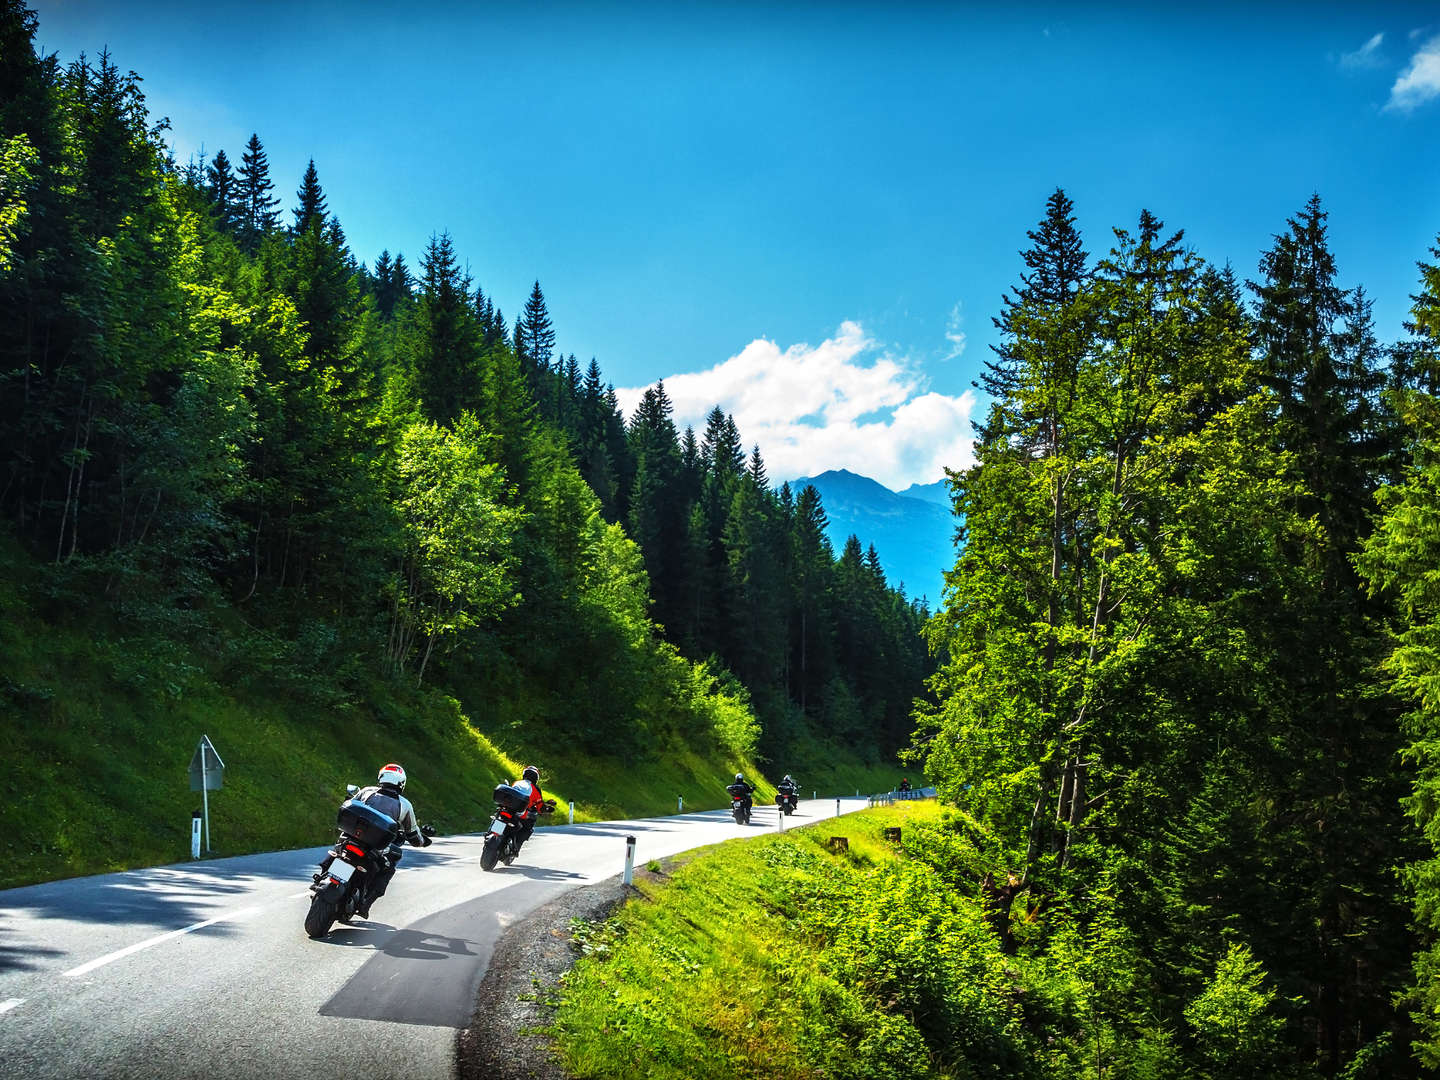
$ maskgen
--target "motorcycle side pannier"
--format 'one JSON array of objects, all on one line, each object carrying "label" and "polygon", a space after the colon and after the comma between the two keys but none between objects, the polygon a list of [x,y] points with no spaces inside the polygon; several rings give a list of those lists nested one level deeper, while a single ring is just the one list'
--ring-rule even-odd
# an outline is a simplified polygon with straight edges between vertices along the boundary
[{"label": "motorcycle side pannier", "polygon": [[394,840],[399,824],[389,816],[363,802],[350,799],[342,803],[337,818],[337,825],[339,829],[369,847],[376,848],[387,846]]},{"label": "motorcycle side pannier", "polygon": [[524,810],[528,804],[529,798],[526,793],[518,790],[510,785],[501,783],[495,787],[493,795],[494,802],[504,808],[514,812],[519,812]]}]

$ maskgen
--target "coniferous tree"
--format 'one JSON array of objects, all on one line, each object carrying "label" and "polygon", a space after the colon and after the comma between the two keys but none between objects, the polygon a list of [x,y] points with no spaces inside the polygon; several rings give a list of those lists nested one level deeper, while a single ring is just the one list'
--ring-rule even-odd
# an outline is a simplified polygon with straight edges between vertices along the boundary
[{"label": "coniferous tree", "polygon": [[464,410],[477,410],[482,394],[479,340],[470,303],[470,283],[460,269],[448,231],[432,237],[422,259],[421,297],[417,318],[421,344],[416,360],[418,390],[428,416],[439,424],[451,424]]},{"label": "coniferous tree", "polygon": [[238,186],[238,181],[232,170],[229,159],[222,148],[206,171],[207,185],[213,219],[219,229],[233,236],[241,220]]},{"label": "coniferous tree", "polygon": [[255,253],[263,239],[275,229],[279,220],[278,207],[281,201],[273,195],[273,183],[269,174],[268,157],[256,133],[252,133],[242,157],[242,163],[237,174],[240,215],[238,234],[241,245],[247,252]]},{"label": "coniferous tree", "polygon": [[297,205],[293,211],[295,220],[294,229],[295,234],[304,233],[313,222],[320,226],[325,224],[328,214],[325,196],[318,180],[318,175],[313,158],[309,161],[297,193]]}]

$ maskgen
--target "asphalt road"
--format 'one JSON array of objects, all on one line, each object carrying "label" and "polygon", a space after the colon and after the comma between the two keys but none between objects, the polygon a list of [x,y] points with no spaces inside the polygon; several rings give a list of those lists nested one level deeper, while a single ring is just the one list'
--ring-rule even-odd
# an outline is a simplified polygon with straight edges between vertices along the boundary
[{"label": "asphalt road", "polygon": [[[736,826],[726,810],[629,821],[555,826],[538,830],[515,864],[485,874],[479,867],[482,834],[441,837],[428,849],[409,848],[386,895],[374,905],[371,920],[336,926],[324,940],[309,940],[303,930],[310,878],[325,847],[175,865],[0,891],[0,1078],[284,1078],[308,1075],[448,1079],[454,1075],[455,1031],[468,1022],[476,989],[501,931],[563,890],[612,877],[623,869],[626,835],[637,837],[636,865],[703,845],[777,829],[775,808],[761,806],[749,827]],[[787,827],[836,816],[837,800],[803,801]],[[842,813],[865,807],[864,798],[842,800]]]}]

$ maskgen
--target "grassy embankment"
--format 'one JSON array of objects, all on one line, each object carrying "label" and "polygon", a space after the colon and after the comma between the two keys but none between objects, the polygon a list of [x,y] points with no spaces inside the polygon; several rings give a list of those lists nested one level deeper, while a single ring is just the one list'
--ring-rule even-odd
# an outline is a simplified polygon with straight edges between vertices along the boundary
[{"label": "grassy embankment", "polygon": [[[637,884],[644,898],[630,902],[609,922],[577,929],[584,954],[564,982],[554,1028],[566,1068],[576,1077],[887,1077],[1032,1075],[1035,1059],[1020,1022],[1012,958],[1003,957],[978,908],[947,887],[934,868],[906,855],[916,832],[945,847],[936,804],[913,801],[705,850],[666,874],[646,874]],[[835,855],[826,848],[831,834],[848,837],[849,853]],[[904,848],[884,839],[884,828],[901,826]]]},{"label": "grassy embankment", "polygon": [[[644,899],[631,901],[609,923],[578,928],[584,954],[564,983],[554,1026],[565,1066],[577,1077],[874,1077],[965,1076],[966,1071],[932,1054],[923,1035],[956,1029],[956,1012],[968,1015],[969,1034],[992,1041],[985,1053],[1005,1058],[1012,1020],[994,988],[1005,966],[976,913],[955,906],[931,870],[913,864],[883,833],[892,824],[905,831],[936,822],[940,812],[934,802],[906,802],[787,832],[708,848],[666,874],[649,874],[637,883]],[[976,992],[956,995],[946,982],[945,959],[952,977],[964,969]],[[827,849],[830,835],[846,835],[851,850],[839,855]],[[963,928],[960,940],[936,937]]]},{"label": "grassy embankment", "polygon": [[[504,717],[480,717],[438,689],[418,690],[377,678],[356,699],[334,707],[319,706],[269,678],[230,678],[226,664],[159,639],[108,625],[101,631],[46,624],[29,613],[12,578],[0,574],[0,732],[11,768],[0,810],[0,888],[83,874],[183,861],[189,857],[191,812],[201,806],[200,793],[190,791],[187,767],[201,734],[208,735],[225,761],[224,788],[210,797],[212,852],[231,855],[324,843],[331,839],[336,806],[347,782],[368,783],[384,761],[399,760],[411,774],[409,790],[422,820],[434,822],[442,833],[476,830],[488,820],[494,783],[517,776],[526,759],[541,765],[546,793],[564,802],[575,800],[577,821],[673,813],[680,794],[687,810],[720,807],[726,800],[722,785],[737,768],[758,777],[756,765],[694,751],[669,754],[643,764],[579,755],[546,745],[544,730],[533,731],[525,753],[485,734],[487,719],[504,728]],[[839,765],[828,778],[827,793],[864,785],[866,769]],[[773,787],[762,785],[761,798],[773,796]]]}]

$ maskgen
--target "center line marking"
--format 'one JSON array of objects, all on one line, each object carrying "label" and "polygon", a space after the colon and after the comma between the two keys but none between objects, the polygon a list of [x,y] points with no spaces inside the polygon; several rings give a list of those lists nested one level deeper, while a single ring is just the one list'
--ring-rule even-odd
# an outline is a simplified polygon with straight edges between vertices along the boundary
[{"label": "center line marking", "polygon": [[122,958],[178,937],[223,921],[234,919],[258,912],[262,909],[257,906],[228,913],[176,930],[153,937],[103,956],[62,973],[62,977],[78,977]]},{"label": "center line marking", "polygon": [[18,998],[12,998],[0,1003],[0,1014],[10,1011],[22,1003],[26,999]]}]

